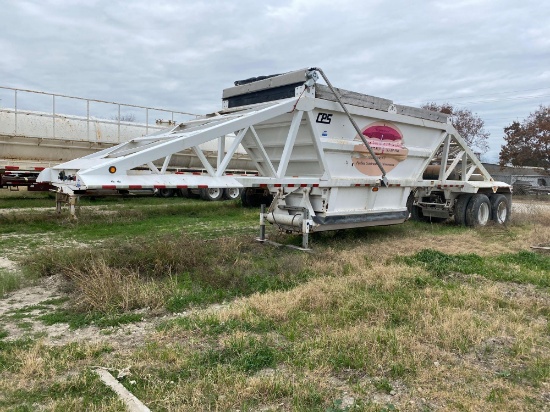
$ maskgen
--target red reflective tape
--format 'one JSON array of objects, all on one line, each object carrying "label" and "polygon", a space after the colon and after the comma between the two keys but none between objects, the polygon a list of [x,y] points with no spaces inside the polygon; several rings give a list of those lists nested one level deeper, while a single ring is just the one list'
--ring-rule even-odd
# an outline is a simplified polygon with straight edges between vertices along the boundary
[{"label": "red reflective tape", "polygon": [[37,171],[42,171],[46,168],[42,167],[35,167],[34,170]]},{"label": "red reflective tape", "polygon": [[287,187],[293,187],[296,185],[294,184],[287,184]]},{"label": "red reflective tape", "polygon": [[187,189],[188,187],[188,185],[177,185],[176,187],[179,189]]},{"label": "red reflective tape", "polygon": [[203,173],[198,172],[194,172],[191,174],[196,175],[200,175]]},{"label": "red reflective tape", "polygon": [[174,173],[176,174],[184,174],[184,172],[178,171],[176,172]]},{"label": "red reflective tape", "polygon": [[129,185],[128,189],[129,187],[129,191],[130,190],[142,189],[142,185]]},{"label": "red reflective tape", "polygon": [[306,187],[309,185],[305,184],[301,184],[300,187]]},{"label": "red reflective tape", "polygon": [[208,185],[198,185],[198,188],[208,188]]},{"label": "red reflective tape", "polygon": [[358,183],[353,186],[358,187],[362,185]]},{"label": "red reflective tape", "polygon": [[281,187],[281,184],[274,184],[274,187]]},{"label": "red reflective tape", "polygon": [[109,189],[113,190],[116,189],[116,185],[102,185],[102,189]]},{"label": "red reflective tape", "polygon": [[267,188],[269,186],[266,184],[259,184],[259,187],[263,188]]},{"label": "red reflective tape", "polygon": [[156,189],[165,189],[166,187],[166,185],[154,185],[153,187]]},{"label": "red reflective tape", "polygon": [[19,166],[5,166],[5,170],[19,170]]}]

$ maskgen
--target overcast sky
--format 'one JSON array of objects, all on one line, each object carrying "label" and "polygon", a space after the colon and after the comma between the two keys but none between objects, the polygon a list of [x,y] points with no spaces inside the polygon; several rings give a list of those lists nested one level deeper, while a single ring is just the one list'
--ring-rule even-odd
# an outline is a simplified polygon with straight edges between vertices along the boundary
[{"label": "overcast sky", "polygon": [[[322,67],[334,86],[390,99],[400,104],[419,105],[427,101],[448,102],[468,108],[480,116],[491,134],[489,151],[481,160],[497,162],[504,128],[514,120],[522,120],[541,105],[550,105],[550,2],[525,0],[380,1],[376,0],[270,0],[196,1],[88,0],[0,0],[0,86],[14,87],[198,113],[210,112],[221,108],[221,89],[231,86],[234,80],[314,66]],[[4,92],[0,106],[11,106]]]}]

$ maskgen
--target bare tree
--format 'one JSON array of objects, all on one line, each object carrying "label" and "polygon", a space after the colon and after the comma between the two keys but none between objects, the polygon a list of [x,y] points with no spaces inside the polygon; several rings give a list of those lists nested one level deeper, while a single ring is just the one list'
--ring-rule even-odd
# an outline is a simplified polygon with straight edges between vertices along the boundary
[{"label": "bare tree", "polygon": [[450,115],[452,124],[457,130],[461,137],[465,139],[469,147],[476,152],[482,153],[486,153],[488,149],[488,145],[487,141],[490,134],[484,128],[484,122],[479,116],[468,109],[458,109],[449,103],[438,104],[434,102],[430,102],[422,105],[422,108],[433,111],[439,112]]},{"label": "bare tree", "polygon": [[499,156],[501,166],[511,163],[514,166],[531,166],[543,168],[546,172],[550,172],[550,106],[545,107],[541,105],[538,110],[531,114],[521,122],[513,121],[512,124],[504,128],[505,138],[506,144],[502,146]]},{"label": "bare tree", "polygon": [[110,118],[113,120],[124,122],[135,122],[136,120],[136,118],[134,114],[132,113],[128,113],[126,114],[121,114],[120,117],[117,115]]}]

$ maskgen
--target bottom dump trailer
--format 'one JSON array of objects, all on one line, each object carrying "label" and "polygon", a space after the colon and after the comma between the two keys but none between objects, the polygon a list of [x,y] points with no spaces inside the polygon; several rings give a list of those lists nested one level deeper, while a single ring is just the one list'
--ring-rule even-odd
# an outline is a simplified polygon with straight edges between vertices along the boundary
[{"label": "bottom dump trailer", "polygon": [[[258,203],[266,193],[274,199],[260,218],[287,232],[304,234],[305,244],[309,232],[401,223],[410,218],[429,221],[441,221],[452,217],[459,225],[482,226],[492,221],[502,225],[509,221],[511,206],[511,186],[505,183],[494,181],[452,125],[448,115],[396,104],[389,100],[334,88],[320,68],[310,68],[278,75],[244,80],[223,91],[223,109],[211,115],[179,124],[167,131],[140,137],[94,154],[44,170],[38,179],[57,186],[58,205],[64,201],[74,204],[79,194],[92,189],[182,189],[186,190],[235,188],[242,189],[245,203]],[[191,148],[200,160],[206,173],[199,175],[177,175],[166,170],[172,154]],[[258,176],[227,175],[226,168],[239,143],[244,148],[259,172]],[[222,151],[215,168],[209,163],[198,146],[231,133],[236,136],[230,147]],[[152,162],[160,162],[165,166],[158,168]],[[318,82],[320,74],[327,85]]]}]

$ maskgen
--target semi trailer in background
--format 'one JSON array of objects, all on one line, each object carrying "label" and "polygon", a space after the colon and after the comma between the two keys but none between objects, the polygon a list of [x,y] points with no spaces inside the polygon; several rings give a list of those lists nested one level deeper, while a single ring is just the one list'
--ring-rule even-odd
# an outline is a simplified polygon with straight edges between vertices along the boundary
[{"label": "semi trailer in background", "polygon": [[[176,124],[175,118],[197,118],[190,113],[54,94],[14,88],[0,87],[0,179],[0,187],[16,191],[20,186],[32,191],[47,191],[56,188],[48,183],[37,183],[36,178],[43,169],[106,149],[140,136],[148,135],[170,128]],[[173,173],[200,173],[204,171],[202,163],[191,149],[173,155],[167,169]],[[239,197],[240,192],[234,189],[219,193],[212,191],[183,192],[170,189],[155,190],[159,196],[168,197],[177,194],[203,197],[210,200]],[[242,174],[254,174],[255,170],[243,148],[239,146],[230,162],[229,169]],[[216,165],[218,154],[225,149],[219,146],[218,142],[207,142],[199,147],[211,165]],[[230,145],[235,136],[231,135],[225,137],[224,144]],[[122,189],[121,191],[104,191],[104,193],[128,193]],[[29,110],[39,108],[43,110]],[[158,116],[163,118],[154,120]]]}]

